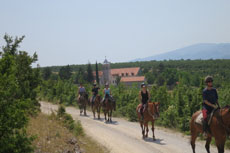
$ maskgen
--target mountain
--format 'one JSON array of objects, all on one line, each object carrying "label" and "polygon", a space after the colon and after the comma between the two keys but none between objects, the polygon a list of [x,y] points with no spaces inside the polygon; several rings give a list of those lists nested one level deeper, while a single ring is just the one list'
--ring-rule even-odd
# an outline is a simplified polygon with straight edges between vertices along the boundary
[{"label": "mountain", "polygon": [[132,62],[139,61],[161,60],[172,60],[189,59],[193,60],[198,59],[230,59],[230,43],[222,43],[218,44],[210,43],[203,43],[201,44],[197,44],[186,47],[179,49],[174,50],[169,52],[156,55],[144,58],[140,58],[138,59],[132,60]]}]

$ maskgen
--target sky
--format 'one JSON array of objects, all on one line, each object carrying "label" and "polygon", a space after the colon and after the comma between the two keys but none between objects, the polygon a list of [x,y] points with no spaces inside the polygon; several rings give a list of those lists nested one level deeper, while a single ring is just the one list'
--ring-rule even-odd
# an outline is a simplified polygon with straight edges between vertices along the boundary
[{"label": "sky", "polygon": [[37,64],[41,66],[49,66],[73,64],[86,64],[89,62],[93,64],[96,62],[102,63],[106,57],[111,63],[123,62],[127,62],[137,58],[142,58],[166,52],[198,43],[230,43],[230,0],[35,0],[0,0],[0,47],[5,45],[3,37],[6,33],[11,36],[19,36],[26,35],[19,49],[27,51],[31,56],[35,51],[38,55],[38,60]]}]

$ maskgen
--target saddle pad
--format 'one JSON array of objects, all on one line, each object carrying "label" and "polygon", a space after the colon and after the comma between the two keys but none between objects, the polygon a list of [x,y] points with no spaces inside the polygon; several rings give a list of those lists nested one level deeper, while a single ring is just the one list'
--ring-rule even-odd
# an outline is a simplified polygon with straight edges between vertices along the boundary
[{"label": "saddle pad", "polygon": [[141,108],[138,108],[138,112],[140,113]]},{"label": "saddle pad", "polygon": [[202,120],[203,122],[203,114],[201,112],[195,120],[195,123],[202,125],[203,125]]}]

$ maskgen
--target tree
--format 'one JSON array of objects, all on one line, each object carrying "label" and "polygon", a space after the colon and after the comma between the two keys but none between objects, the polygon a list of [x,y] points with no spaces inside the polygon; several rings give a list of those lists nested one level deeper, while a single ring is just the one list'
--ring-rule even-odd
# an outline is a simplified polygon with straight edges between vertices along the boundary
[{"label": "tree", "polygon": [[88,63],[87,70],[87,80],[90,84],[91,83],[95,80],[94,79],[92,71],[91,65],[92,64]]},{"label": "tree", "polygon": [[59,73],[60,78],[63,80],[69,80],[70,79],[72,75],[72,71],[69,65],[63,67],[61,67]]},{"label": "tree", "polygon": [[42,75],[44,80],[48,80],[51,76],[52,72],[50,67],[47,67],[43,69],[43,71]]},{"label": "tree", "polygon": [[116,79],[116,83],[118,86],[121,80],[121,77],[119,76],[117,76]]},{"label": "tree", "polygon": [[36,89],[40,83],[40,73],[38,68],[32,69],[32,63],[37,62],[37,57],[36,52],[33,56],[29,56],[27,52],[23,51],[18,51],[19,44],[21,43],[24,38],[24,36],[20,38],[16,37],[13,41],[13,38],[5,34],[4,38],[6,42],[6,46],[3,46],[3,51],[0,52],[1,56],[0,61],[0,120],[0,152],[11,152],[9,153],[23,152],[28,153],[33,151],[31,144],[32,138],[27,136],[25,128],[28,122],[28,115],[34,113],[38,108],[39,104],[36,98]]},{"label": "tree", "polygon": [[96,61],[96,80],[98,85],[99,83],[99,78],[98,69],[98,65]]}]

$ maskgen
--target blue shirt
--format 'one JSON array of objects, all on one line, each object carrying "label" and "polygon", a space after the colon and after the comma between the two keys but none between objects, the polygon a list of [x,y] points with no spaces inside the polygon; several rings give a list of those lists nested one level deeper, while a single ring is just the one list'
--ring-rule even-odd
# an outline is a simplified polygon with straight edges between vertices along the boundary
[{"label": "blue shirt", "polygon": [[107,90],[105,87],[104,91],[105,93],[105,97],[106,95],[110,96],[110,89],[108,88]]},{"label": "blue shirt", "polygon": [[218,100],[218,96],[217,92],[215,88],[213,88],[210,90],[209,91],[206,87],[203,91],[203,104],[203,108],[207,109],[208,113],[212,113],[211,112],[214,108],[210,106],[209,106],[206,104],[204,102],[206,100],[212,104],[216,104]]}]

